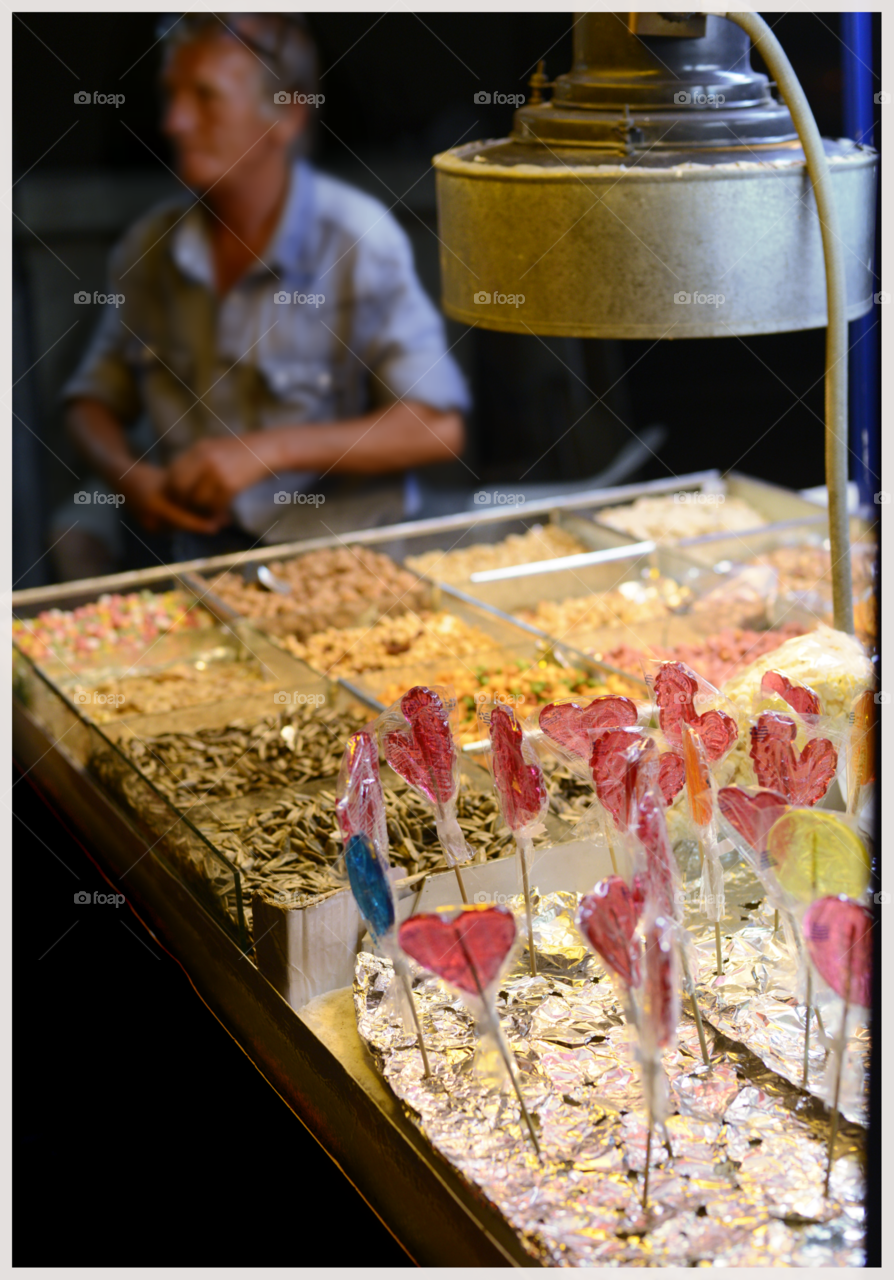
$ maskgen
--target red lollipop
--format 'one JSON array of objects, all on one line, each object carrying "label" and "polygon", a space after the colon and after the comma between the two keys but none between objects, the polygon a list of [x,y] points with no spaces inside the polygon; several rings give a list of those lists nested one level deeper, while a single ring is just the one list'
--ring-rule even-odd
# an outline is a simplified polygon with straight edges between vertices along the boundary
[{"label": "red lollipop", "polygon": [[778,671],[766,671],[762,677],[760,689],[763,695],[774,693],[778,695],[806,720],[818,717],[821,711],[821,704],[815,692],[808,687],[795,685]]},{"label": "red lollipop", "polygon": [[790,804],[797,806],[813,806],[825,794],[837,771],[837,754],[829,739],[819,738],[809,740],[799,755],[794,745],[797,729],[792,718],[773,712],[765,712],[760,715],[756,724],[752,726],[750,755],[761,787],[780,792]]},{"label": "red lollipop", "polygon": [[678,907],[674,900],[677,871],[677,866],[669,840],[664,813],[653,791],[648,790],[638,799],[636,817],[636,834],[644,850],[646,863],[644,879],[647,899],[652,901],[658,914],[675,918]]},{"label": "red lollipop", "polygon": [[638,715],[636,705],[630,698],[614,695],[608,695],[595,699],[583,709],[576,703],[552,703],[541,709],[538,716],[538,723],[543,733],[575,756],[587,760],[591,751],[591,743],[588,731],[605,728],[617,728],[635,726]]},{"label": "red lollipop", "polygon": [[818,972],[837,995],[865,1008],[870,1007],[872,986],[872,915],[866,908],[850,899],[841,896],[817,899],[806,911],[803,922],[803,934],[810,957]]},{"label": "red lollipop", "polygon": [[654,740],[643,736],[637,729],[616,729],[601,733],[594,739],[590,759],[591,772],[598,798],[620,827],[625,828],[629,821],[631,798],[645,769],[651,779],[654,775],[666,805],[670,803],[684,785],[684,764],[681,756],[672,751],[659,753]]},{"label": "red lollipop", "polygon": [[695,698],[699,690],[698,678],[681,662],[666,662],[661,665],[654,682],[654,690],[659,712],[659,724],[669,743],[678,747],[682,745],[682,726],[687,723],[701,740],[708,760],[715,763],[733,746],[738,734],[736,722],[724,712],[714,709],[709,710],[700,715],[695,711]]},{"label": "red lollipop", "polygon": [[619,876],[611,876],[599,883],[592,893],[582,898],[578,913],[578,928],[588,943],[610,969],[619,976],[627,987],[638,987],[641,982],[640,962],[641,944],[635,933],[636,926],[642,907],[642,897]]},{"label": "red lollipop", "polygon": [[466,995],[476,998],[475,1008],[483,1025],[489,1028],[519,1101],[520,1109],[539,1159],[540,1148],[530,1115],[525,1104],[509,1048],[502,1033],[494,1002],[494,988],[516,939],[516,923],[512,912],[506,906],[465,906],[451,919],[441,912],[411,916],[400,927],[398,936],[401,948],[424,968],[435,974]]},{"label": "red lollipop", "polygon": [[503,814],[511,830],[517,833],[539,821],[548,803],[548,794],[540,763],[528,761],[523,751],[523,731],[514,713],[501,704],[496,704],[490,716],[490,736],[492,748],[494,781],[500,798]]},{"label": "red lollipop", "polygon": [[768,832],[775,822],[785,811],[788,806],[784,796],[775,791],[768,790],[751,793],[739,787],[724,787],[718,791],[718,803],[721,813],[756,853],[760,854],[766,850]]},{"label": "red lollipop", "polygon": [[628,816],[626,799],[627,773],[630,762],[627,753],[641,745],[643,736],[635,729],[612,729],[600,732],[594,741],[590,758],[590,768],[598,798],[619,826],[626,826]]},{"label": "red lollipop", "polygon": [[440,697],[428,688],[417,686],[410,689],[400,700],[400,709],[409,726],[407,730],[397,729],[383,734],[383,750],[389,765],[409,784],[422,792],[433,804],[447,805],[454,796],[456,785],[454,774],[455,750],[447,711]]},{"label": "red lollipop", "polygon": [[465,907],[451,921],[433,913],[411,916],[399,928],[399,941],[403,950],[424,968],[440,977],[454,987],[473,996],[481,997],[499,974],[516,938],[516,922],[512,913],[507,907],[482,905]]},{"label": "red lollipop", "polygon": [[685,779],[685,764],[683,758],[675,751],[670,750],[659,754],[659,764],[658,783],[666,805],[670,805],[673,800],[683,787]]},{"label": "red lollipop", "polygon": [[336,817],[346,843],[355,834],[365,835],[372,841],[377,857],[387,865],[388,842],[386,813],[380,777],[378,753],[375,741],[369,732],[362,730],[349,737],[340,767],[337,785]]},{"label": "red lollipop", "polygon": [[678,985],[672,922],[664,917],[658,917],[646,931],[645,956],[644,1010],[652,1041],[656,1047],[666,1047],[674,1042],[679,1020]]}]

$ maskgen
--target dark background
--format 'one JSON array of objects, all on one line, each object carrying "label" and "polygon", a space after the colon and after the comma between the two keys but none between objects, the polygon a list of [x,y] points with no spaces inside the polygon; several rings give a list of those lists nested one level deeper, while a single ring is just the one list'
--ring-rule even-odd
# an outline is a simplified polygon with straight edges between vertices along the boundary
[{"label": "dark background", "polygon": [[[87,478],[61,430],[57,393],[84,346],[95,318],[71,303],[73,288],[102,289],[107,251],[128,224],[161,196],[183,190],[163,167],[170,154],[157,126],[155,14],[27,14],[13,16],[16,318],[15,521],[17,586],[38,585],[63,573],[49,551],[60,509]],[[661,453],[634,478],[645,479],[713,467],[731,467],[796,488],[823,483],[823,331],[724,339],[650,342],[549,339],[471,330],[450,322],[449,339],[473,386],[468,460],[483,481],[511,481],[520,478],[586,408],[586,394],[561,362],[583,369],[586,381],[622,377],[608,403],[634,431],[662,422],[670,429]],[[311,14],[319,47],[326,102],[320,113],[316,158],[321,167],[363,187],[393,208],[413,241],[420,277],[434,298],[439,293],[432,154],[463,141],[507,135],[512,125],[512,107],[473,104],[473,93],[483,85],[504,93],[526,92],[531,67],[545,54],[548,76],[567,70],[571,62],[571,14]],[[824,136],[842,132],[840,14],[767,14],[800,78]],[[611,414],[597,407],[538,463],[528,482],[575,480],[599,471],[630,436]],[[122,108],[73,105],[73,90],[125,93]],[[455,463],[455,483],[469,476]]]},{"label": "dark background", "polygon": [[28,777],[15,773],[11,798],[15,829],[14,898],[17,905],[14,1041],[13,1265],[17,1267],[245,1267],[408,1266],[411,1260],[198,997],[180,966],[160,947],[127,905],[74,904],[74,892],[127,893],[125,882],[112,888],[31,786]]}]

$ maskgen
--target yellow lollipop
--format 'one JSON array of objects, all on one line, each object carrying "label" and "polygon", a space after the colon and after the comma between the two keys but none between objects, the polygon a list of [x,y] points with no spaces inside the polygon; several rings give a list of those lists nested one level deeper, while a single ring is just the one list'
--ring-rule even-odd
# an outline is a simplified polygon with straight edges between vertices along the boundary
[{"label": "yellow lollipop", "polygon": [[828,811],[809,809],[793,809],[781,816],[769,830],[767,842],[767,856],[782,888],[799,900],[808,902],[817,898],[842,894],[857,900],[865,890],[870,880],[870,861],[866,846],[840,817]]}]

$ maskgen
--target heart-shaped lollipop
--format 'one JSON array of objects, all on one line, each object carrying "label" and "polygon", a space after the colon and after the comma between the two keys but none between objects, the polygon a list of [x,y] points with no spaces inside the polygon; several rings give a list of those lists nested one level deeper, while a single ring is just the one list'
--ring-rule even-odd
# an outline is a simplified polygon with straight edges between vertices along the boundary
[{"label": "heart-shaped lollipop", "polygon": [[682,756],[675,751],[660,752],[659,761],[658,782],[665,804],[669,805],[681,790],[685,781],[685,764]]},{"label": "heart-shaped lollipop", "polygon": [[775,822],[786,810],[787,802],[780,793],[769,790],[750,792],[738,787],[724,787],[718,791],[718,803],[721,813],[756,853],[765,852],[768,832]]},{"label": "heart-shaped lollipop", "polygon": [[388,763],[407,783],[423,793],[434,805],[446,805],[453,797],[456,785],[454,774],[455,750],[447,711],[441,698],[432,690],[419,685],[410,689],[400,700],[400,708],[409,728],[387,731],[382,738],[383,752]]},{"label": "heart-shaped lollipop", "polygon": [[637,729],[612,729],[601,732],[594,740],[590,760],[590,767],[597,796],[619,826],[627,823],[627,772],[631,762],[628,756],[632,749],[639,748],[644,740]]},{"label": "heart-shaped lollipop", "polygon": [[700,715],[695,711],[695,699],[699,689],[698,678],[681,662],[666,662],[661,665],[654,682],[654,692],[659,711],[659,723],[668,743],[678,747],[682,747],[682,725],[687,724],[700,738],[708,760],[715,763],[734,745],[738,734],[736,723],[727,713],[712,708]]},{"label": "heart-shaped lollipop", "polygon": [[500,798],[503,814],[510,829],[516,833],[539,821],[548,803],[548,794],[542,770],[538,762],[527,759],[523,750],[524,738],[523,731],[514,713],[500,703],[493,707],[490,718],[490,738],[492,747],[494,780]]},{"label": "heart-shaped lollipop", "polygon": [[816,738],[809,740],[799,754],[794,745],[798,729],[790,717],[773,712],[763,712],[751,729],[751,746],[750,753],[758,780],[761,787],[780,792],[790,804],[797,806],[812,806],[825,794],[837,771],[837,753],[828,738]]},{"label": "heart-shaped lollipop", "polygon": [[403,951],[423,967],[461,991],[481,997],[499,974],[516,938],[516,923],[512,912],[506,907],[481,905],[465,907],[450,921],[433,912],[409,917],[399,928],[399,941]]},{"label": "heart-shaped lollipop", "polygon": [[642,950],[640,941],[635,932],[642,905],[641,892],[630,887],[621,876],[611,876],[597,884],[593,892],[581,899],[578,914],[578,927],[583,936],[609,969],[618,975],[627,987],[638,987],[641,982],[640,959]]},{"label": "heart-shaped lollipop", "polygon": [[602,731],[594,738],[590,755],[590,767],[598,799],[611,814],[619,826],[627,826],[633,793],[638,785],[637,779],[648,773],[652,778],[654,770],[665,804],[669,805],[682,788],[684,781],[684,761],[676,751],[658,752],[654,740],[644,736],[633,727]]},{"label": "heart-shaped lollipop", "polygon": [[821,711],[821,704],[815,692],[807,686],[797,686],[778,671],[767,671],[762,676],[760,689],[762,695],[777,694],[806,720],[818,717]]},{"label": "heart-shaped lollipop", "polygon": [[588,759],[591,751],[591,742],[587,732],[598,729],[631,727],[637,723],[637,706],[631,699],[616,695],[607,695],[595,699],[582,709],[577,703],[552,703],[541,709],[538,716],[538,724],[543,733],[564,748],[571,754],[584,760]]},{"label": "heart-shaped lollipop", "polygon": [[811,960],[822,977],[837,995],[853,1004],[868,1008],[871,1002],[872,980],[872,915],[865,907],[845,897],[825,897],[813,902],[804,915],[803,934]]}]

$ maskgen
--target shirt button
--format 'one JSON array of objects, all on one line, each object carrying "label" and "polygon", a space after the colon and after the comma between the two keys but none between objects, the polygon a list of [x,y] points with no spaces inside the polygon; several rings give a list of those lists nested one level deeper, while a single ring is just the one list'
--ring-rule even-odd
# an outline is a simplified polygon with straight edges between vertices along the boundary
[{"label": "shirt button", "polygon": [[327,390],[331,386],[332,380],[331,374],[327,372],[322,372],[318,375],[317,382],[318,388],[321,390]]}]

